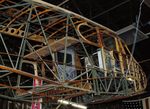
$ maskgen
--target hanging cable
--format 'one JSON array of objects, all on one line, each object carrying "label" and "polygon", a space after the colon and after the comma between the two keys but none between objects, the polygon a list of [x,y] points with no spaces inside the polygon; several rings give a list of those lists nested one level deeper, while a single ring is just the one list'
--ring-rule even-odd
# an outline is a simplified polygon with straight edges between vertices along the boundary
[{"label": "hanging cable", "polygon": [[136,30],[134,36],[133,47],[132,45],[131,55],[132,55],[129,61],[127,73],[126,71],[126,75],[127,74],[130,68],[131,63],[132,61],[135,48],[137,38],[139,25],[141,14],[142,5],[144,2],[144,0],[142,0],[142,2],[140,4],[139,11],[136,24]]},{"label": "hanging cable", "polygon": [[131,53],[132,53],[133,56],[135,48],[137,38],[139,25],[141,14],[142,5],[144,2],[144,0],[142,0],[142,2],[140,4],[139,13],[137,18],[136,27],[136,31],[135,32],[133,44]]},{"label": "hanging cable", "polygon": [[83,16],[83,14],[77,5],[77,3],[73,0],[72,1],[73,5],[74,5],[79,13],[79,14]]},{"label": "hanging cable", "polygon": [[146,59],[144,60],[137,62],[140,63],[150,62],[150,59]]},{"label": "hanging cable", "polygon": [[57,6],[61,6],[68,2],[70,0],[66,0],[64,1]]},{"label": "hanging cable", "polygon": [[128,1],[120,2],[122,3],[118,4],[111,8],[107,10],[102,12],[103,13],[100,13],[95,16],[90,18],[91,19],[97,18],[98,17],[106,13],[119,7],[123,5],[124,4],[128,3],[130,0],[126,0]]}]

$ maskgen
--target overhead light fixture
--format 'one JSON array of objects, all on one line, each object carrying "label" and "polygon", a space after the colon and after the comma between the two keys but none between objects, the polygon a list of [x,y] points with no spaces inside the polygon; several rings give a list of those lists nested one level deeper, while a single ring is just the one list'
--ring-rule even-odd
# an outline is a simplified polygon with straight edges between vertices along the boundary
[{"label": "overhead light fixture", "polygon": [[135,81],[133,79],[129,77],[129,78],[126,79],[130,81]]},{"label": "overhead light fixture", "polygon": [[138,34],[137,32],[137,37],[136,42],[140,42],[141,41],[149,38],[146,34],[141,31],[134,26],[136,24],[131,24],[133,25],[130,25],[121,29],[117,31],[117,34],[125,41],[127,45],[132,45],[134,41],[136,31],[137,29]]},{"label": "overhead light fixture", "polygon": [[58,100],[58,103],[66,105],[69,105],[69,101],[63,100]]},{"label": "overhead light fixture", "polygon": [[69,106],[75,107],[81,109],[87,109],[87,106],[86,106],[76,103],[65,100],[61,100],[63,99],[59,100],[58,99],[58,103],[66,105],[71,105]]}]

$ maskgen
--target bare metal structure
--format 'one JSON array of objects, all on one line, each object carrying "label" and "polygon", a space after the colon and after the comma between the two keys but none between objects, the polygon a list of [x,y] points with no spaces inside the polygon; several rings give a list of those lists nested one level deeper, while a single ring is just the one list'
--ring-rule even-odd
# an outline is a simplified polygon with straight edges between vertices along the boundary
[{"label": "bare metal structure", "polygon": [[[87,103],[95,102],[101,100],[112,99],[112,97],[119,97],[137,94],[145,90],[147,83],[145,74],[140,66],[133,57],[124,42],[118,37],[116,33],[108,28],[70,11],[43,1],[41,0],[1,0],[0,3],[0,92],[1,92],[0,96],[14,100],[27,101],[27,102],[44,104],[45,103],[56,104],[59,99],[71,100],[76,102]],[[31,109],[35,109],[33,105]]]}]

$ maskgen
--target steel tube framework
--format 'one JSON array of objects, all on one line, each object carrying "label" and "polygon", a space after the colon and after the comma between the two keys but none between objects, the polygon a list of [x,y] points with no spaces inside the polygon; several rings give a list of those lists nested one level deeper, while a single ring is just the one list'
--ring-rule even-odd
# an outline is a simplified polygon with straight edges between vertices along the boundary
[{"label": "steel tube framework", "polygon": [[[1,94],[0,96],[14,100],[36,102],[40,98],[42,99],[41,103],[48,103],[55,104],[60,99],[66,99],[84,103],[90,103],[96,101],[109,99],[113,96],[119,97],[137,94],[145,90],[147,83],[146,76],[139,64],[136,61],[131,54],[123,40],[120,39],[115,32],[99,24],[77,14],[59,7],[65,3],[61,3],[57,6],[40,0],[17,0],[21,2],[16,2],[12,0],[2,0],[0,7],[0,78],[0,90]],[[131,62],[128,61],[132,58]],[[35,81],[37,82],[35,86]]]}]

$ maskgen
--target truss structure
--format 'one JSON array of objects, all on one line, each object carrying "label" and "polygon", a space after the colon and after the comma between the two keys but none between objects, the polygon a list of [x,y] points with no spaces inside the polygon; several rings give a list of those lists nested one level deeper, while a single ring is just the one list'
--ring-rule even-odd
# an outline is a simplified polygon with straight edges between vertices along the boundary
[{"label": "truss structure", "polygon": [[110,99],[110,96],[127,96],[141,92],[145,89],[147,84],[146,77],[140,66],[133,57],[124,42],[119,38],[115,32],[99,24],[77,14],[57,6],[45,2],[41,0],[1,0],[0,3],[0,92],[0,96],[6,98],[24,101],[40,103],[48,103],[55,104],[60,99],[72,100],[73,101],[85,103],[93,102],[99,100]]}]

